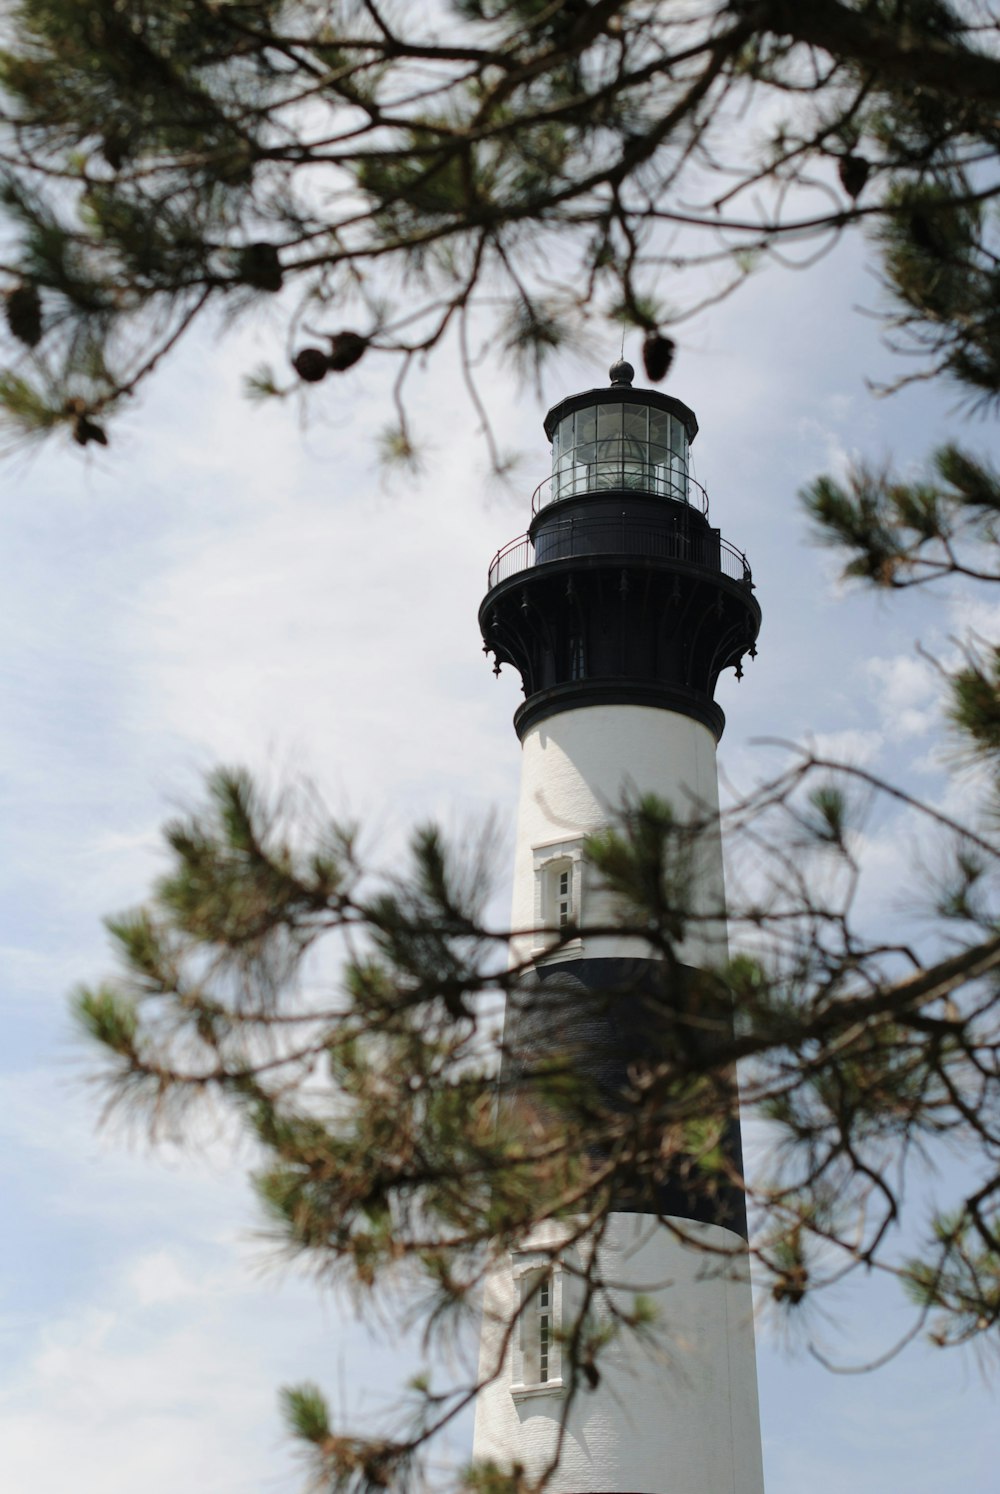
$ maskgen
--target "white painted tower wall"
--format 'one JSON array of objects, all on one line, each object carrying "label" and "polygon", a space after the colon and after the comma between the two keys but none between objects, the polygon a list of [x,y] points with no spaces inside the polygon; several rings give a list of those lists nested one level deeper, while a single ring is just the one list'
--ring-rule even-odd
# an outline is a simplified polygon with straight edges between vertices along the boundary
[{"label": "white painted tower wall", "polygon": [[[751,1295],[745,1242],[730,1230],[681,1218],[661,1224],[653,1215],[613,1213],[600,1259],[601,1277],[614,1284],[626,1309],[638,1292],[655,1303],[656,1319],[649,1339],[622,1331],[599,1356],[600,1383],[595,1390],[579,1389],[567,1414],[557,1341],[550,1350],[549,1380],[534,1384],[521,1343],[534,1321],[529,1312],[503,1348],[525,1276],[548,1265],[559,1230],[551,1224],[500,1265],[486,1285],[480,1359],[480,1378],[490,1381],[477,1402],[473,1457],[539,1474],[552,1457],[563,1419],[566,1424],[559,1466],[548,1487],[561,1494],[764,1494]],[[696,850],[695,899],[707,915],[722,911],[724,894],[714,736],[704,725],[684,715],[645,706],[594,705],[559,712],[524,733],[512,914],[514,929],[531,930],[552,919],[551,900],[559,869],[571,868],[574,921],[605,920],[598,890],[583,880],[582,838],[607,825],[624,798],[652,792],[670,803],[677,817],[707,823]],[[684,963],[704,968],[725,957],[725,929],[719,919],[693,925],[679,953]],[[570,946],[561,957],[572,959],[649,954],[635,941],[612,935]],[[552,1276],[552,1318],[572,1321],[573,1275],[556,1268]],[[546,957],[527,935],[516,944],[513,958]]]},{"label": "white painted tower wall", "polygon": [[[585,837],[608,826],[625,801],[650,792],[669,803],[677,819],[705,825],[697,845],[693,900],[702,917],[724,910],[724,886],[714,737],[707,727],[689,717],[659,708],[629,705],[597,705],[562,711],[527,730],[522,743],[522,765],[515,852],[512,929],[538,929],[554,920],[541,902],[545,886],[545,868],[570,860],[574,871],[575,921],[594,924],[614,921],[614,910],[601,895],[591,871],[588,887],[581,859]],[[725,921],[709,917],[692,925],[677,955],[685,963],[702,968],[726,959]],[[633,956],[648,957],[648,945],[622,936],[594,938],[565,948],[564,958]],[[511,959],[529,958],[544,947],[544,938],[533,947],[516,939]]]}]

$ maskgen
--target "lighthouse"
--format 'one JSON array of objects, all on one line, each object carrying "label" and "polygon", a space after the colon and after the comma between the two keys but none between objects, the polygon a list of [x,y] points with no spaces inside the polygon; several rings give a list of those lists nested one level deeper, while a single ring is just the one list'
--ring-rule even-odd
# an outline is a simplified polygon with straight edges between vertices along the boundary
[{"label": "lighthouse", "polygon": [[[689,451],[699,429],[694,412],[677,397],[633,386],[634,369],[622,359],[610,369],[610,385],[569,396],[549,410],[543,427],[552,447],[552,471],[534,492],[529,530],[496,553],[479,616],[485,651],[520,673],[525,698],[513,718],[523,757],[515,848],[511,963],[527,977],[508,1002],[503,1059],[509,1071],[564,1054],[613,1107],[626,1110],[637,1073],[684,1029],[675,1016],[727,958],[716,753],[725,718],[713,695],[719,675],[753,655],[761,619],[748,562],[710,523],[707,498],[689,472]],[[541,1477],[559,1494],[764,1494],[739,1126],[734,1118],[723,1139],[724,1178],[710,1187],[677,1155],[639,1186],[622,1183],[584,1262],[572,1219],[551,1218],[496,1256],[484,1293],[473,1459]],[[671,807],[687,916],[670,960],[616,921],[616,903],[586,858],[585,843],[650,794]],[[588,1377],[573,1374],[571,1332],[584,1307],[604,1345]],[[642,1334],[621,1327],[641,1297],[646,1322]],[[583,1304],[584,1282],[597,1277],[602,1290]]]}]

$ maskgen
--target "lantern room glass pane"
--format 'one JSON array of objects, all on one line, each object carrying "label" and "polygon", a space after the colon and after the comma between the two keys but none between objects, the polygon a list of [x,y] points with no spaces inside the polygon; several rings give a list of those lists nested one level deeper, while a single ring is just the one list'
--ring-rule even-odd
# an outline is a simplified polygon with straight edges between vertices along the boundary
[{"label": "lantern room glass pane", "polygon": [[578,445],[583,442],[596,439],[596,431],[597,411],[595,407],[587,407],[577,410],[574,417],[575,421],[575,443]]},{"label": "lantern room glass pane", "polygon": [[681,421],[674,416],[671,416],[671,476],[673,491],[677,497],[687,501],[688,497],[688,441],[686,429]]},{"label": "lantern room glass pane", "polygon": [[640,490],[655,489],[649,468],[648,409],[645,405],[624,404],[623,409],[623,432],[620,457],[620,481],[623,486]]},{"label": "lantern room glass pane", "polygon": [[593,407],[577,410],[575,418],[574,443],[572,454],[572,479],[571,490],[575,493],[589,491],[592,486],[597,447],[597,410]]},{"label": "lantern room glass pane", "polygon": [[680,459],[686,463],[687,447],[687,438],[685,429],[682,422],[671,414],[670,418],[671,436],[671,447]]},{"label": "lantern room glass pane", "polygon": [[598,407],[596,460],[593,475],[594,482],[598,488],[614,488],[620,486],[623,409],[621,404],[615,403]]},{"label": "lantern room glass pane", "polygon": [[574,435],[574,447],[577,462],[593,461],[594,457],[594,444],[597,438],[597,411],[592,407],[577,411]]},{"label": "lantern room glass pane", "polygon": [[649,412],[649,438],[651,446],[663,448],[670,448],[670,430],[672,418],[667,411],[653,408]]},{"label": "lantern room glass pane", "polygon": [[552,461],[553,481],[551,487],[551,495],[553,499],[569,496],[573,490],[572,471],[574,459],[574,416],[572,412],[556,425],[553,438]]},{"label": "lantern room glass pane", "polygon": [[647,446],[649,437],[648,430],[648,420],[649,412],[647,406],[625,404],[623,408],[624,420],[624,436],[626,440],[633,440],[639,442],[643,447]]},{"label": "lantern room glass pane", "polygon": [[597,438],[599,442],[610,440],[620,440],[622,433],[622,425],[623,413],[622,404],[616,403],[609,405],[603,405],[597,408]]}]

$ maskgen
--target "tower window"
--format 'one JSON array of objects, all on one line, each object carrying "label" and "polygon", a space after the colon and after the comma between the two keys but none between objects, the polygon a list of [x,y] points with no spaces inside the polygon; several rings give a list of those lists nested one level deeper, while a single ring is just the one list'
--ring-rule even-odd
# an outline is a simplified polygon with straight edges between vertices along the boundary
[{"label": "tower window", "polygon": [[546,1390],[558,1390],[562,1387],[560,1346],[558,1338],[562,1274],[558,1263],[535,1260],[518,1267],[516,1254],[514,1267],[520,1310],[518,1329],[513,1346],[512,1389],[515,1396]]},{"label": "tower window", "polygon": [[[533,852],[536,889],[534,911],[535,926],[534,947],[538,954],[551,953],[554,958],[573,958],[579,954],[579,941],[574,931],[582,925],[585,901],[588,895],[582,855],[582,839],[537,846]],[[553,936],[560,933],[563,939],[558,940]]]},{"label": "tower window", "polygon": [[563,861],[552,868],[549,875],[552,894],[552,911],[547,921],[560,928],[564,928],[574,921],[574,880],[572,863]]},{"label": "tower window", "polygon": [[570,680],[578,680],[585,677],[585,650],[583,637],[579,634],[574,633],[570,635],[568,648],[569,676]]},{"label": "tower window", "polygon": [[539,1323],[538,1327],[539,1361],[538,1383],[546,1383],[549,1377],[550,1313],[550,1279],[546,1275],[539,1288]]}]

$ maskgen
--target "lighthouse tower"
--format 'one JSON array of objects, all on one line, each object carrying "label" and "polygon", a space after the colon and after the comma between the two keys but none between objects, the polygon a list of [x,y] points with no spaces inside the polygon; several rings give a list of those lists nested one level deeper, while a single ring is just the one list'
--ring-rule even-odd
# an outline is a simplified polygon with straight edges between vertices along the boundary
[{"label": "lighthouse tower", "polygon": [[[665,986],[675,981],[680,1005],[686,982],[725,960],[724,896],[715,753],[725,719],[713,696],[719,673],[753,655],[761,617],[746,560],[709,523],[707,499],[689,475],[688,450],[699,429],[693,411],[674,396],[632,387],[633,367],[621,360],[612,367],[610,386],[569,396],[548,412],[544,429],[552,445],[552,473],[534,493],[530,528],[495,556],[479,618],[486,652],[520,671],[525,698],[513,718],[522,753],[512,918],[512,961],[532,968],[527,994],[508,1005],[505,1063],[565,1052],[614,1104],[671,1026],[655,1020]],[[538,1476],[559,1459],[548,1488],[568,1494],[764,1494],[744,1199],[738,1187],[699,1188],[676,1158],[669,1171],[641,1189],[623,1187],[597,1246],[603,1292],[587,1308],[597,1325],[631,1309],[639,1293],[654,1306],[649,1330],[610,1334],[589,1382],[572,1390],[566,1331],[579,1315],[582,1271],[569,1222],[549,1221],[502,1258],[486,1282],[473,1458]],[[677,826],[688,826],[688,921],[670,972],[640,939],[615,932],[614,906],[583,856],[585,838],[609,825],[624,804],[651,793],[670,804]],[[725,1143],[735,1176],[742,1168],[738,1124],[732,1124]]]}]

